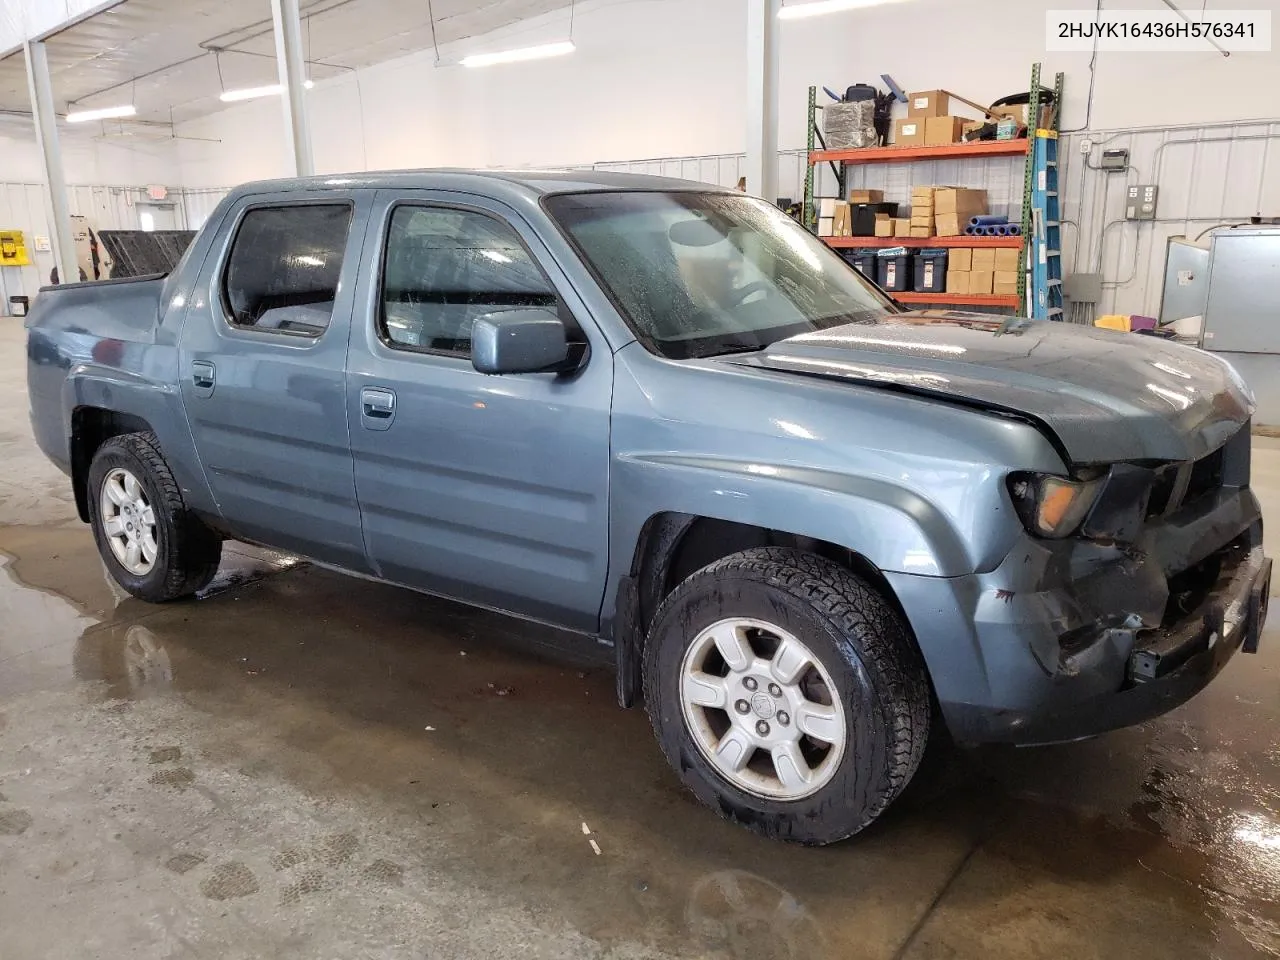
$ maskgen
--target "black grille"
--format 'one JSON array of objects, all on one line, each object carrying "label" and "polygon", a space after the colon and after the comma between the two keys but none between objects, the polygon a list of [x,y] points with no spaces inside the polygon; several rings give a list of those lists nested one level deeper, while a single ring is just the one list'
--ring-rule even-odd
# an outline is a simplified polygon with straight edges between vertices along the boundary
[{"label": "black grille", "polygon": [[1152,488],[1147,514],[1148,518],[1161,517],[1187,506],[1215,493],[1223,486],[1226,449],[1225,447],[1191,464],[1185,492],[1175,501],[1181,475],[1186,468],[1186,464],[1172,465],[1159,470]]},{"label": "black grille", "polygon": [[1174,466],[1164,468],[1157,473],[1157,477],[1152,489],[1147,515],[1150,518],[1163,516],[1168,509],[1177,484],[1179,467]]},{"label": "black grille", "polygon": [[1222,486],[1225,455],[1225,447],[1196,462],[1192,470],[1187,490],[1181,505],[1186,506],[1218,491]]}]

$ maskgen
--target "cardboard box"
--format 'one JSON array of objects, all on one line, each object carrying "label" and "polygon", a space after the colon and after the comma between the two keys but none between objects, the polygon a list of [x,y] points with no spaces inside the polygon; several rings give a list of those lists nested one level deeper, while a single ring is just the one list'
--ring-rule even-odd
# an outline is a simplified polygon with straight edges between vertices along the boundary
[{"label": "cardboard box", "polygon": [[895,145],[902,146],[914,145],[916,146],[925,145],[926,139],[925,122],[923,118],[907,118],[896,121],[894,141]]},{"label": "cardboard box", "polygon": [[916,239],[926,239],[933,236],[932,230],[927,227],[920,227],[912,226],[910,234],[911,238]]},{"label": "cardboard box", "polygon": [[891,217],[897,215],[899,205],[895,203],[852,204],[852,236],[874,236],[877,215],[884,214]]},{"label": "cardboard box", "polygon": [[[1020,127],[1028,127],[1028,120],[1029,106],[1025,105],[991,107],[990,112],[998,117],[1008,118],[1012,120]],[[1042,106],[1038,125],[1043,126],[1050,116],[1054,108],[1047,104]]]},{"label": "cardboard box", "polygon": [[910,218],[895,218],[893,222],[894,230],[893,236],[896,238],[911,238],[911,222]]},{"label": "cardboard box", "polygon": [[854,190],[850,192],[849,199],[850,204],[879,203],[884,202],[884,192],[880,190]]},{"label": "cardboard box", "polygon": [[935,146],[947,145],[957,143],[962,139],[965,120],[959,117],[949,116],[925,118],[926,145]]},{"label": "cardboard box", "polygon": [[970,219],[968,215],[960,216],[953,214],[939,214],[935,219],[936,237],[955,237],[964,235],[964,231]]},{"label": "cardboard box", "polygon": [[966,220],[974,216],[986,214],[988,207],[987,195],[985,191],[966,188],[948,187],[938,189],[935,193],[935,209],[938,214],[952,214],[963,216]]},{"label": "cardboard box", "polygon": [[837,201],[834,206],[833,229],[832,236],[843,237],[852,236],[851,208],[849,203]]},{"label": "cardboard box", "polygon": [[949,268],[946,279],[946,292],[950,294],[967,295],[970,289],[970,273],[967,271],[962,271]]},{"label": "cardboard box", "polygon": [[908,117],[915,118],[941,117],[949,114],[950,104],[950,95],[945,91],[939,90],[908,93]]},{"label": "cardboard box", "polygon": [[1025,125],[1029,105],[1024,104],[1022,105],[990,107],[989,113],[997,117],[1008,117],[1013,119],[1021,125]]},{"label": "cardboard box", "polygon": [[912,197],[913,203],[918,203],[923,202],[932,204],[934,195],[936,188],[932,186],[915,186],[912,191]]},{"label": "cardboard box", "polygon": [[994,284],[994,273],[990,271],[978,271],[976,270],[970,273],[969,294],[974,295],[989,295],[992,293]]},{"label": "cardboard box", "polygon": [[877,214],[875,225],[875,237],[894,237],[895,219],[887,214]]},{"label": "cardboard box", "polygon": [[950,249],[949,264],[950,270],[968,273],[972,270],[972,258],[973,250],[970,248],[954,248]]},{"label": "cardboard box", "polygon": [[833,218],[835,215],[835,205],[839,202],[838,198],[830,197],[816,198],[819,219],[820,218]]},{"label": "cardboard box", "polygon": [[1021,251],[1017,249],[1002,249],[995,249],[995,259],[994,270],[998,273],[1017,273],[1020,267],[1020,257]]},{"label": "cardboard box", "polygon": [[973,271],[982,271],[994,273],[996,268],[996,250],[989,248],[975,248],[972,252]]},{"label": "cardboard box", "polygon": [[925,226],[932,227],[935,219],[932,214],[923,214],[919,213],[914,209],[911,218],[912,226]]},{"label": "cardboard box", "polygon": [[834,225],[833,218],[827,217],[819,217],[817,225],[818,229],[818,237],[830,237],[834,235],[833,232]]},{"label": "cardboard box", "polygon": [[1011,296],[1016,296],[1018,292],[1018,284],[1019,274],[1015,272],[996,272],[993,276],[993,291],[994,295]]}]

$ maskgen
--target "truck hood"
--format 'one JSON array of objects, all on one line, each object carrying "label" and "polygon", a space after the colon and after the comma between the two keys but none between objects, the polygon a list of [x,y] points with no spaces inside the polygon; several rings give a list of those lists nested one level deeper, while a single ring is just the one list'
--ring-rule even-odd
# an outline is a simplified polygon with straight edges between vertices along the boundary
[{"label": "truck hood", "polygon": [[1219,447],[1252,417],[1253,400],[1248,388],[1230,365],[1209,353],[1146,336],[1118,333],[1068,324],[942,311],[917,311],[887,316],[870,323],[854,323],[781,341],[759,354],[732,357],[734,363],[922,395],[1025,418],[1039,425],[1069,462],[1078,464],[1144,460],[1196,460]]}]

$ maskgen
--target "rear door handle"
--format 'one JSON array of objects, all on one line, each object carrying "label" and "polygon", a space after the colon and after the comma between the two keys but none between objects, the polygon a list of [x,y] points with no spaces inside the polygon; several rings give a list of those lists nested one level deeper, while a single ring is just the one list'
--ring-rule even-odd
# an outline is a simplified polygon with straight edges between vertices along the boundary
[{"label": "rear door handle", "polygon": [[378,387],[363,387],[360,394],[362,422],[367,429],[376,430],[387,430],[395,416],[396,404],[396,395],[392,390]]},{"label": "rear door handle", "polygon": [[212,362],[202,361],[193,361],[192,366],[192,381],[196,394],[200,396],[210,396],[213,392],[216,382],[216,373],[215,366]]}]

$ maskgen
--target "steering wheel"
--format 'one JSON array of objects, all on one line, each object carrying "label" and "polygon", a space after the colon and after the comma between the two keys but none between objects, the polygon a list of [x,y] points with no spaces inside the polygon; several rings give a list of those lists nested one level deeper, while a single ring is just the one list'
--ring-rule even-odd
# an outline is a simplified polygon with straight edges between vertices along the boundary
[{"label": "steering wheel", "polygon": [[769,284],[763,281],[756,281],[748,284],[735,292],[733,301],[729,306],[730,309],[740,306],[752,295],[763,292],[767,295],[771,292],[771,288]]}]

